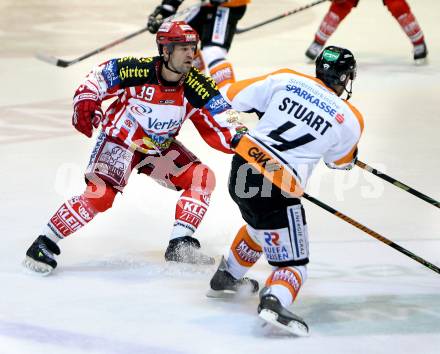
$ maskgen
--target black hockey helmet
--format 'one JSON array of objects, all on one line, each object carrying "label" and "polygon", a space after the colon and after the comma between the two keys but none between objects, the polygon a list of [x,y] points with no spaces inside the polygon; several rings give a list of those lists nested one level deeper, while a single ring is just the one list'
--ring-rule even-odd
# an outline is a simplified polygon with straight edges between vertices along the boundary
[{"label": "black hockey helmet", "polygon": [[356,73],[357,65],[354,56],[350,50],[344,48],[333,46],[328,46],[320,53],[316,60],[316,77],[324,82],[328,86],[338,93],[342,93],[342,90],[346,90],[348,95],[347,99],[351,98],[351,87],[349,92],[346,87],[349,80],[353,81],[356,77]]}]

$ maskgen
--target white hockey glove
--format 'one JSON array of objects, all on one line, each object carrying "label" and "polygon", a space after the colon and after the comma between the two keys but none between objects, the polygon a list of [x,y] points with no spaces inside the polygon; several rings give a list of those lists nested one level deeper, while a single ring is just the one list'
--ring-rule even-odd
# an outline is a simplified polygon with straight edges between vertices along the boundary
[{"label": "white hockey glove", "polygon": [[357,147],[353,154],[353,160],[347,163],[341,164],[338,165],[333,162],[328,163],[326,162],[325,161],[326,166],[332,169],[345,170],[351,170],[354,166],[356,164],[357,158],[358,150]]}]

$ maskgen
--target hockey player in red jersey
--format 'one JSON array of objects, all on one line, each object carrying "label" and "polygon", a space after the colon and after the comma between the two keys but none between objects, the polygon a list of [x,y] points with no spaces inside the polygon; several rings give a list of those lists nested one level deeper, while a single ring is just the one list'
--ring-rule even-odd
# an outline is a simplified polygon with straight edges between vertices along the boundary
[{"label": "hockey player in red jersey", "polygon": [[[201,48],[202,56],[199,51],[195,58],[195,65],[200,71],[204,70],[206,65],[211,76],[220,88],[235,81],[235,77],[232,65],[227,58],[227,54],[230,48],[234,36],[238,21],[244,16],[246,10],[246,6],[251,0],[211,0],[203,3],[198,11],[194,14],[190,14],[186,20],[199,34],[201,38]],[[148,28],[151,33],[156,33],[157,29],[165,18],[175,14],[178,8],[184,0],[162,0],[161,4],[150,14],[148,22]]]},{"label": "hockey player in red jersey", "polygon": [[[328,167],[336,169],[351,169],[356,161],[357,147],[363,128],[363,118],[356,108],[347,101],[351,94],[351,83],[356,77],[356,62],[352,53],[347,49],[331,46],[323,50],[316,62],[316,78],[288,69],[282,69],[267,75],[237,82],[229,86],[224,96],[235,110],[249,112],[256,112],[260,119],[256,126],[238,140],[238,135],[233,140],[239,141],[232,162],[229,183],[229,193],[239,208],[246,225],[240,228],[230,247],[228,258],[223,258],[210,283],[209,297],[224,297],[227,293],[258,292],[258,282],[243,276],[258,260],[263,253],[273,269],[260,293],[259,315],[263,320],[297,335],[306,335],[310,332],[304,320],[286,308],[293,303],[306,279],[309,260],[309,242],[305,212],[300,198],[314,167],[322,158]],[[287,176],[293,177],[294,194],[282,188]],[[348,99],[340,98],[345,91]],[[247,161],[253,161],[255,165],[249,165]]]},{"label": "hockey player in red jersey", "polygon": [[[413,60],[420,61],[425,59],[428,53],[423,33],[406,0],[383,0],[384,5],[388,8],[392,15],[398,22],[403,30],[411,41],[413,45]],[[315,39],[306,51],[305,55],[312,60],[316,58],[329,38],[334,32],[345,17],[349,14],[353,7],[357,6],[359,0],[333,0],[329,10],[323,19],[319,28],[315,35]]]},{"label": "hockey player in red jersey", "polygon": [[[199,252],[200,243],[193,235],[206,213],[215,184],[215,177],[212,170],[187,149],[176,138],[185,120],[191,120],[202,137],[211,147],[226,153],[232,153],[230,142],[237,129],[246,129],[237,123],[231,123],[227,112],[230,107],[218,91],[214,81],[200,73],[192,64],[199,38],[197,33],[185,22],[165,22],[157,32],[156,39],[160,56],[139,59],[131,57],[110,60],[93,69],[75,92],[72,123],[77,130],[88,137],[92,136],[93,128],[102,123],[102,130],[93,149],[85,175],[87,186],[83,194],[73,197],[62,205],[50,219],[43,232],[28,249],[24,263],[25,267],[40,273],[49,274],[57,265],[54,255],[61,254],[57,242],[72,234],[87,224],[97,215],[111,208],[116,195],[123,190],[133,169],[154,179],[163,185],[182,192],[175,209],[175,220],[165,257],[166,261],[203,264],[213,264],[215,259]],[[103,115],[101,109],[101,101],[116,97]]]}]

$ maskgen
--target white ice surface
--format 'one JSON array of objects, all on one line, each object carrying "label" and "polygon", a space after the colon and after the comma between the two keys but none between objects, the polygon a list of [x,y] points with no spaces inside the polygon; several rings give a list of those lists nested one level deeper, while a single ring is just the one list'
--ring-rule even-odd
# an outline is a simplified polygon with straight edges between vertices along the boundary
[{"label": "white ice surface", "polygon": [[[440,353],[440,275],[305,201],[311,244],[310,276],[292,309],[310,324],[312,337],[298,339],[263,330],[256,315],[257,298],[229,303],[204,297],[215,268],[168,265],[163,260],[178,194],[160,187],[144,176],[133,175],[122,197],[118,196],[113,208],[82,230],[60,243],[62,253],[56,273],[45,279],[25,274],[20,265],[26,250],[63,199],[83,192],[83,175],[93,143],[70,127],[72,92],[93,65],[111,57],[155,54],[154,37],[145,34],[68,68],[58,68],[34,59],[34,53],[40,52],[72,59],[143,26],[148,14],[159,1],[132,0],[123,2],[90,0],[30,1],[0,0],[0,236],[0,354],[77,353],[135,354],[140,353],[165,354],[319,353],[352,354],[436,354]],[[352,101],[364,115],[366,127],[360,146],[360,159],[417,189],[439,200],[440,56],[439,2],[435,0],[410,1],[413,9],[425,33],[429,49],[429,65],[417,67],[412,63],[411,44],[379,0],[363,0],[341,25],[329,43],[349,47],[358,59],[358,73]],[[440,265],[439,210],[357,168],[350,173],[331,171],[320,165],[310,183],[308,192],[436,265]],[[325,4],[236,37],[229,56],[240,79],[287,67],[313,74],[313,66],[305,62],[304,52],[329,4]],[[230,157],[210,149],[198,136],[190,122],[183,129],[180,139],[216,172],[218,184],[209,212],[198,232],[204,250],[220,259],[242,223],[239,212],[228,196],[226,187]],[[240,26],[246,26],[308,2],[254,0]],[[263,283],[271,270],[262,259],[249,274]],[[243,117],[252,126],[253,117]]]}]

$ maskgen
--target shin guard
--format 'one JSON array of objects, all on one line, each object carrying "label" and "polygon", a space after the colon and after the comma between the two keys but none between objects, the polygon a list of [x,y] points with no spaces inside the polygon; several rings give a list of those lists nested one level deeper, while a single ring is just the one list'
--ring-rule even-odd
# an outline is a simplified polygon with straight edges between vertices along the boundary
[{"label": "shin guard", "polygon": [[405,0],[385,0],[384,3],[393,16],[398,22],[403,30],[414,45],[420,44],[424,42],[424,36],[422,31],[409,6]]},{"label": "shin guard", "polygon": [[251,237],[245,225],[238,232],[232,244],[229,252],[229,256],[227,262],[229,268],[229,272],[237,279],[242,278],[247,271],[256,263],[262,254],[262,249],[260,245],[255,241]]},{"label": "shin guard", "polygon": [[286,267],[275,269],[272,273],[267,280],[265,285],[267,289],[266,292],[276,296],[284,307],[289,306],[295,299],[302,285],[305,281],[307,275],[305,266],[297,266],[293,267]]}]

